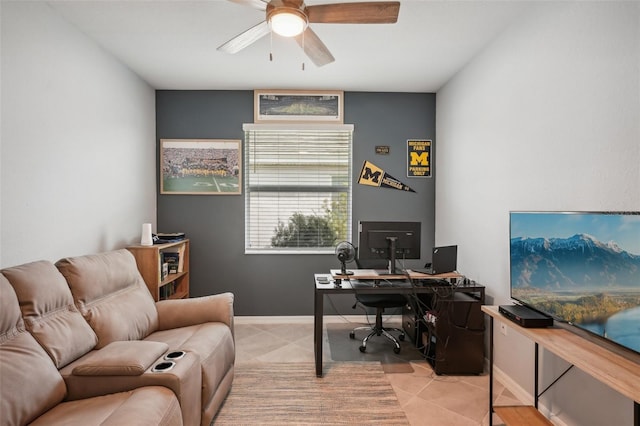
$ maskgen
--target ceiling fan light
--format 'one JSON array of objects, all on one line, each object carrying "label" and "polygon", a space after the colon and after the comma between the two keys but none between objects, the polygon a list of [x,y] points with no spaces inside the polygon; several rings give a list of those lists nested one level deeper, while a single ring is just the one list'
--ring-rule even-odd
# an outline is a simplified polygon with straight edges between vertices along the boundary
[{"label": "ceiling fan light", "polygon": [[286,10],[280,10],[270,15],[269,22],[273,31],[277,34],[286,37],[293,37],[299,35],[305,30],[308,23],[305,15],[296,9],[288,9]]}]

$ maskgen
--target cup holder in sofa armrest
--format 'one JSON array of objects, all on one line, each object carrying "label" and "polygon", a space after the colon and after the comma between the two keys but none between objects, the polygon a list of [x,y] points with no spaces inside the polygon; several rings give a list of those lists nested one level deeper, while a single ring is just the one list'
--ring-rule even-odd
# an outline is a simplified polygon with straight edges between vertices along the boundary
[{"label": "cup holder in sofa armrest", "polygon": [[177,351],[173,351],[165,355],[164,359],[167,360],[178,360],[184,357],[186,353],[185,351],[179,350]]},{"label": "cup holder in sofa armrest", "polygon": [[162,361],[154,366],[151,371],[154,372],[165,372],[170,370],[175,366],[175,362],[171,361]]}]

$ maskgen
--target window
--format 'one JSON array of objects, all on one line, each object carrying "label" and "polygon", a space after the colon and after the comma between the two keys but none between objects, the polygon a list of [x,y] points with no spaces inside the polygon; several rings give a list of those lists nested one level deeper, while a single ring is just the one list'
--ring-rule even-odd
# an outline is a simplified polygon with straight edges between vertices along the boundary
[{"label": "window", "polygon": [[351,180],[352,125],[320,125],[244,124],[245,135],[245,253],[332,253],[337,242],[350,239],[351,233]]}]

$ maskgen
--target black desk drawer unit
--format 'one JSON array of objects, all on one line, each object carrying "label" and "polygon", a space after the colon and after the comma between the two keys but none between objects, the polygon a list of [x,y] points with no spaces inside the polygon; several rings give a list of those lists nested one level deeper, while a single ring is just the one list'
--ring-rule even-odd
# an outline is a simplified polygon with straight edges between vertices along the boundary
[{"label": "black desk drawer unit", "polygon": [[423,306],[432,307],[426,311],[427,320],[416,315],[416,308],[409,306],[403,312],[403,325],[409,339],[422,349],[426,358],[431,364],[437,374],[482,374],[484,367],[484,318],[481,308],[483,295],[457,291],[447,294],[419,295]]},{"label": "black desk drawer unit", "polygon": [[403,316],[402,320],[403,324],[403,328],[406,334],[407,340],[413,343],[417,347],[422,347],[421,338],[422,332],[426,330],[426,327],[424,321],[420,321],[420,316],[419,312],[424,312],[425,308],[431,306],[432,294],[418,294],[414,296],[417,300],[416,302],[407,304],[403,309]]},{"label": "black desk drawer unit", "polygon": [[412,306],[406,304],[403,310],[403,314],[402,319],[403,329],[405,332],[407,341],[411,342],[418,347],[418,337],[419,333],[417,331],[418,324],[417,317],[415,311]]}]

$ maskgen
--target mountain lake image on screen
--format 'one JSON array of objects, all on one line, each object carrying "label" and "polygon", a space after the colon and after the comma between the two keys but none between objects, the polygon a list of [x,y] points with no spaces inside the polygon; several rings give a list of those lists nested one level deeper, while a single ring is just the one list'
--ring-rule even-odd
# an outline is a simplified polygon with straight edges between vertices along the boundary
[{"label": "mountain lake image on screen", "polygon": [[525,305],[561,321],[566,322],[634,351],[640,353],[640,212],[510,212],[510,265],[511,297]]}]

